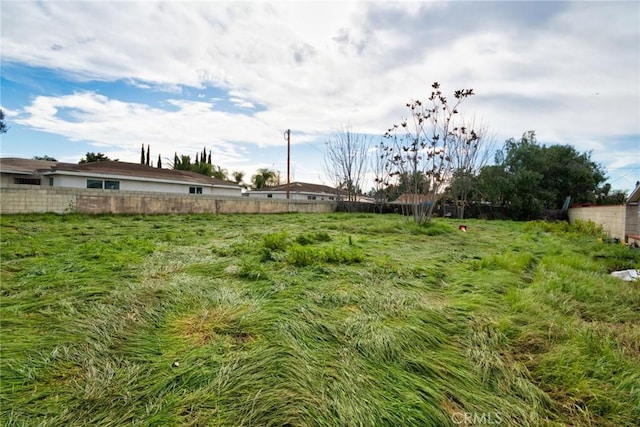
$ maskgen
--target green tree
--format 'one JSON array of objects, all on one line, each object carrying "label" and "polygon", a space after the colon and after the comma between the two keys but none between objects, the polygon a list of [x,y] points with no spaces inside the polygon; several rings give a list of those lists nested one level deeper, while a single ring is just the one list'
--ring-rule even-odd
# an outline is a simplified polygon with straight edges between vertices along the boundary
[{"label": "green tree", "polygon": [[174,159],[174,162],[173,169],[180,170],[184,170],[188,171],[192,170],[192,168],[191,159],[189,155],[182,155],[178,156],[176,152]]},{"label": "green tree", "polygon": [[611,191],[611,184],[607,183],[598,189],[596,199],[596,203],[599,205],[619,205],[624,204],[628,194],[624,191],[618,190]]},{"label": "green tree", "polygon": [[[96,162],[101,161],[108,161],[113,160],[109,158],[109,157],[102,153],[87,152],[85,156],[79,161],[79,164]],[[118,161],[118,159],[114,159],[113,161]]]},{"label": "green tree", "polygon": [[476,190],[477,188],[476,201],[489,203],[492,206],[498,206],[502,207],[506,205],[506,198],[510,191],[511,185],[508,175],[503,164],[485,166],[481,169],[477,179]]},{"label": "green tree", "polygon": [[591,160],[591,152],[579,153],[572,145],[553,145],[546,147],[545,162],[547,167],[544,171],[542,184],[549,193],[549,198],[545,201],[551,209],[560,209],[566,196],[571,196],[575,202],[595,202],[599,186],[606,180],[605,171],[600,165]]},{"label": "green tree", "polygon": [[256,174],[252,176],[251,181],[254,189],[259,189],[263,188],[267,186],[273,186],[279,184],[278,174],[276,171],[266,168],[261,168],[257,170]]},{"label": "green tree", "polygon": [[55,158],[51,157],[47,155],[42,155],[44,156],[33,156],[32,159],[35,160],[50,161],[55,162],[59,161]]},{"label": "green tree", "polygon": [[190,155],[179,155],[175,152],[173,169],[190,171],[218,179],[224,180],[228,180],[228,171],[220,166],[211,164],[207,162],[203,151],[196,153],[196,160],[192,163]]},{"label": "green tree", "polygon": [[595,202],[600,184],[606,179],[604,171],[600,165],[592,161],[589,153],[580,153],[571,145],[538,145],[534,131],[528,131],[518,140],[511,138],[506,141],[503,148],[497,155],[498,165],[482,169],[479,179],[480,194],[493,203],[500,203],[507,208],[514,219],[530,219],[539,217],[544,209],[560,209],[568,195],[575,202]]},{"label": "green tree", "polygon": [[508,175],[509,185],[506,201],[512,216],[516,219],[530,219],[538,217],[544,209],[544,202],[549,196],[541,185],[543,177],[544,161],[542,147],[537,144],[534,130],[523,133],[520,141],[511,138],[506,141],[503,148],[504,158],[503,166]]},{"label": "green tree", "polygon": [[222,180],[228,181],[228,171],[220,166],[216,165],[215,166],[208,163],[204,163],[204,164],[212,169],[211,177]]},{"label": "green tree", "polygon": [[212,177],[214,173],[212,165],[205,163],[200,162],[198,163],[191,164],[191,165],[189,170],[196,173],[210,177]]},{"label": "green tree", "polygon": [[0,134],[6,133],[8,129],[8,126],[6,125],[5,118],[5,113],[1,108],[0,111]]},{"label": "green tree", "polygon": [[234,171],[233,173],[232,171],[232,176],[235,182],[239,184],[242,182],[245,174],[241,171]]}]

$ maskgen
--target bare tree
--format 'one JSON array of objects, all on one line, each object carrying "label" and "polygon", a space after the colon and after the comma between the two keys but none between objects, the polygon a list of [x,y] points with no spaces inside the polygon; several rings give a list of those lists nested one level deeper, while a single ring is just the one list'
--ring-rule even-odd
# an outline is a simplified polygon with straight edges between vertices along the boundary
[{"label": "bare tree", "polygon": [[382,206],[389,201],[389,189],[395,180],[393,166],[391,162],[387,161],[387,156],[386,154],[387,148],[382,140],[371,152],[370,161],[370,165],[373,176],[373,194],[376,204],[382,213]]},{"label": "bare tree", "polygon": [[478,174],[481,168],[486,165],[489,160],[494,154],[497,137],[490,133],[488,125],[482,121],[476,122],[475,116],[469,120],[461,118],[459,127],[454,127],[450,141],[450,152],[452,172],[450,179],[449,191],[456,202],[456,209],[459,218],[464,218],[465,208],[468,204],[468,198],[474,186]]},{"label": "bare tree", "polygon": [[451,106],[440,89],[440,83],[433,82],[430,96],[426,102],[415,100],[405,104],[410,111],[410,118],[403,120],[400,125],[394,124],[384,135],[388,142],[385,146],[387,159],[396,174],[409,178],[409,187],[405,190],[412,208],[413,217],[416,223],[423,223],[429,220],[432,216],[436,200],[451,171],[452,162],[451,155],[451,141],[455,136],[454,130],[459,105],[467,98],[473,95],[473,89],[461,89],[454,92],[455,101]]},{"label": "bare tree", "polygon": [[367,156],[371,145],[371,141],[369,137],[365,135],[353,132],[348,125],[335,133],[326,142],[324,156],[324,167],[327,178],[333,183],[336,188],[341,189],[347,192],[347,201],[352,202],[357,200],[357,195],[361,193],[368,166]]}]

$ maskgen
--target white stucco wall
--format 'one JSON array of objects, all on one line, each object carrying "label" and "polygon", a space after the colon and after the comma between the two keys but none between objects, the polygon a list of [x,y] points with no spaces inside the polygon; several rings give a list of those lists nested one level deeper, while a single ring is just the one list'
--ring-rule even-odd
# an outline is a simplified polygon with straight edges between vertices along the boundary
[{"label": "white stucco wall", "polygon": [[[335,201],[336,196],[323,195],[310,193],[294,192],[290,192],[290,200],[320,201]],[[275,199],[280,199],[278,200],[286,199],[286,192],[275,192],[271,193],[265,192],[254,192],[248,191],[248,197],[253,198],[266,199],[264,198]],[[309,199],[309,196],[315,196],[315,199]],[[272,197],[268,197],[268,194],[272,194]],[[330,196],[334,198],[334,200],[330,200]]]},{"label": "white stucco wall", "polygon": [[[7,188],[5,187],[22,186],[33,188],[49,187],[49,182],[48,178],[35,174],[20,174],[2,173],[0,176],[0,187]],[[34,185],[20,184],[16,184],[15,181],[16,178],[31,179],[41,179],[41,186]]]},{"label": "white stucco wall", "polygon": [[[95,191],[130,191],[153,192],[189,194],[189,187],[202,187],[202,194],[207,195],[236,196],[240,196],[241,192],[240,188],[211,187],[197,184],[185,184],[142,181],[118,178],[102,177],[92,177],[88,179],[101,179],[116,180],[120,182],[120,190],[105,190],[95,189]],[[75,188],[86,189],[87,177],[80,176],[60,175],[54,175],[54,187],[59,188]],[[48,184],[48,178],[46,180]]]}]

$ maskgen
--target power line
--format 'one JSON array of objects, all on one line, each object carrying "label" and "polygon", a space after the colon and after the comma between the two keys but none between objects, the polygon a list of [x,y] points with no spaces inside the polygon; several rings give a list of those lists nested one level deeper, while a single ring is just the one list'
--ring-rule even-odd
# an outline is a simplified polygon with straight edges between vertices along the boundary
[{"label": "power line", "polygon": [[[609,183],[612,184],[624,178],[633,173],[634,173],[634,170],[631,171],[619,177],[615,180]],[[636,168],[634,169],[640,170],[640,167]]]},{"label": "power line", "polygon": [[613,168],[609,167],[605,169],[609,170],[635,170],[640,169],[640,166],[636,166],[634,167],[619,167]]}]

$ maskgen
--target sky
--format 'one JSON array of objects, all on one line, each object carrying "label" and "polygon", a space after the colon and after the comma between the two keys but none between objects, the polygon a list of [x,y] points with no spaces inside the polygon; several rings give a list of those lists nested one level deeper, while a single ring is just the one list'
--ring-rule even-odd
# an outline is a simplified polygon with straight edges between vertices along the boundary
[{"label": "sky", "polygon": [[324,145],[346,126],[378,142],[387,128],[407,117],[407,101],[428,98],[434,80],[451,99],[455,89],[473,88],[475,94],[460,107],[462,115],[482,120],[501,145],[504,140],[535,129],[539,144],[571,144],[580,152],[591,151],[591,159],[603,165],[613,189],[631,190],[640,178],[640,1],[611,2],[501,1],[376,2],[352,1],[223,2],[211,1],[55,1],[2,0],[0,4],[1,26],[1,81],[0,106],[5,112],[9,131],[1,136],[0,156],[28,158],[45,155],[76,164],[89,150],[123,161],[139,162],[141,144],[149,145],[154,162],[160,154],[166,166],[176,153],[194,155],[205,147],[213,152],[213,162],[230,171],[244,171],[246,181],[259,168],[268,167],[286,174],[287,145],[283,133],[291,128],[291,180],[330,184],[323,170]]}]

